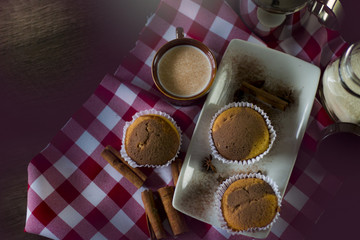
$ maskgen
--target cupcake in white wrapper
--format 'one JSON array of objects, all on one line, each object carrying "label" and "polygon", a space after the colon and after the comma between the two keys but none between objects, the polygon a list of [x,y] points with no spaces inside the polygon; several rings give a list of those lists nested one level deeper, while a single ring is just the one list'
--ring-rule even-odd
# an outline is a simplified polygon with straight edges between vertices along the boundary
[{"label": "cupcake in white wrapper", "polygon": [[276,138],[276,133],[266,113],[260,108],[252,103],[244,102],[233,102],[223,107],[215,113],[211,121],[208,135],[210,147],[213,156],[224,163],[237,163],[243,165],[253,164],[261,159],[269,152],[273,145]]},{"label": "cupcake in white wrapper", "polygon": [[122,144],[120,152],[123,158],[133,167],[149,167],[156,168],[168,166],[179,154],[182,141],[181,130],[173,118],[166,113],[154,109],[150,109],[135,113],[130,122],[126,122],[123,131]]},{"label": "cupcake in white wrapper", "polygon": [[270,228],[276,221],[280,215],[279,213],[282,199],[276,183],[270,178],[258,173],[251,173],[249,174],[240,174],[232,176],[223,182],[218,188],[215,194],[215,205],[221,228],[227,231],[231,234],[242,234],[248,232],[262,231]]}]

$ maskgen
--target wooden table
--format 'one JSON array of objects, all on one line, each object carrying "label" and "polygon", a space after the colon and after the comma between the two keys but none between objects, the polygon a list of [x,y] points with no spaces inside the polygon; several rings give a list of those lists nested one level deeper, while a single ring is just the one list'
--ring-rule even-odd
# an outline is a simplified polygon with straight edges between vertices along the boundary
[{"label": "wooden table", "polygon": [[[115,0],[99,1],[94,0],[80,1],[64,0],[60,1],[38,0],[31,1],[13,0],[0,1],[0,102],[1,126],[0,130],[1,144],[0,152],[2,157],[0,171],[0,239],[46,239],[23,232],[25,222],[27,189],[27,166],[30,160],[47,145],[50,140],[93,92],[105,74],[113,72],[127,52],[134,47],[138,34],[151,14],[157,8],[158,0],[146,0],[119,1]],[[346,41],[353,42],[360,40],[360,31],[352,31],[353,23],[360,21],[360,9],[352,0],[342,0],[344,7],[347,12],[344,26],[341,31]],[[238,0],[228,0],[234,9],[238,10]]]}]

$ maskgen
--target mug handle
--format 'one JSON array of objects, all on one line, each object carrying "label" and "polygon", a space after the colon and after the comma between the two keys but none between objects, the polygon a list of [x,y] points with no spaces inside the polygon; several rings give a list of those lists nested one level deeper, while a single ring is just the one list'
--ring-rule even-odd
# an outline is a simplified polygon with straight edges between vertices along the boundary
[{"label": "mug handle", "polygon": [[184,29],[181,27],[177,27],[176,30],[176,38],[179,39],[184,38]]}]

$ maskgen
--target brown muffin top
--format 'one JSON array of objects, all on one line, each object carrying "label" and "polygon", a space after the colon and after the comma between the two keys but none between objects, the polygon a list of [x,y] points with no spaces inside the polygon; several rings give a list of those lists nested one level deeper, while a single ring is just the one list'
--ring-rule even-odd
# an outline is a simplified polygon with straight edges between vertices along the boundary
[{"label": "brown muffin top", "polygon": [[268,183],[261,179],[255,178],[247,178],[238,180],[231,184],[224,194],[222,200],[221,205],[224,218],[230,228],[236,231],[245,231],[251,228],[264,227],[271,223],[279,209],[278,208],[277,198],[272,188]]},{"label": "brown muffin top", "polygon": [[129,157],[139,165],[163,165],[173,158],[174,158],[178,150],[180,142],[180,137],[174,125],[167,119],[159,115],[144,115],[137,118],[128,128],[126,132],[125,143],[125,149]]},{"label": "brown muffin top", "polygon": [[270,137],[267,125],[264,119],[259,112],[251,108],[245,107],[232,107],[222,112],[215,120],[212,129],[212,137],[216,148],[220,155],[230,160],[245,160],[253,158],[266,151],[269,145],[269,141]]}]

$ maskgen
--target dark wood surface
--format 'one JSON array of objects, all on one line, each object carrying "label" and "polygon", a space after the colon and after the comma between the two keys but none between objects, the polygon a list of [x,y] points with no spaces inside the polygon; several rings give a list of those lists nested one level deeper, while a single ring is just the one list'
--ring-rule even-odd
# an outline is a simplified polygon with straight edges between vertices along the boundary
[{"label": "dark wood surface", "polygon": [[0,111],[1,160],[0,175],[0,239],[44,239],[24,232],[26,209],[27,177],[27,166],[30,160],[47,145],[51,139],[93,92],[106,73],[113,73],[126,53],[135,46],[135,42],[148,17],[157,8],[158,0],[144,1],[138,0],[127,1],[109,0],[103,1],[89,0],[83,1],[63,0],[59,1],[41,0],[6,0],[0,2]]},{"label": "dark wood surface", "polygon": [[[0,173],[0,239],[46,239],[39,236],[24,233],[26,209],[27,177],[27,165],[36,154],[41,151],[72,115],[93,92],[105,74],[114,72],[125,54],[134,47],[137,38],[147,19],[156,8],[159,0],[109,0],[105,1],[87,0],[64,0],[60,1],[40,0],[2,0],[0,4],[0,145],[1,162]],[[355,1],[343,0],[344,7],[347,12],[344,26],[341,31],[345,39],[351,42],[360,41],[360,31],[352,29],[355,22],[360,23],[359,7],[354,5]],[[237,10],[238,5],[236,0],[227,1]]]}]

